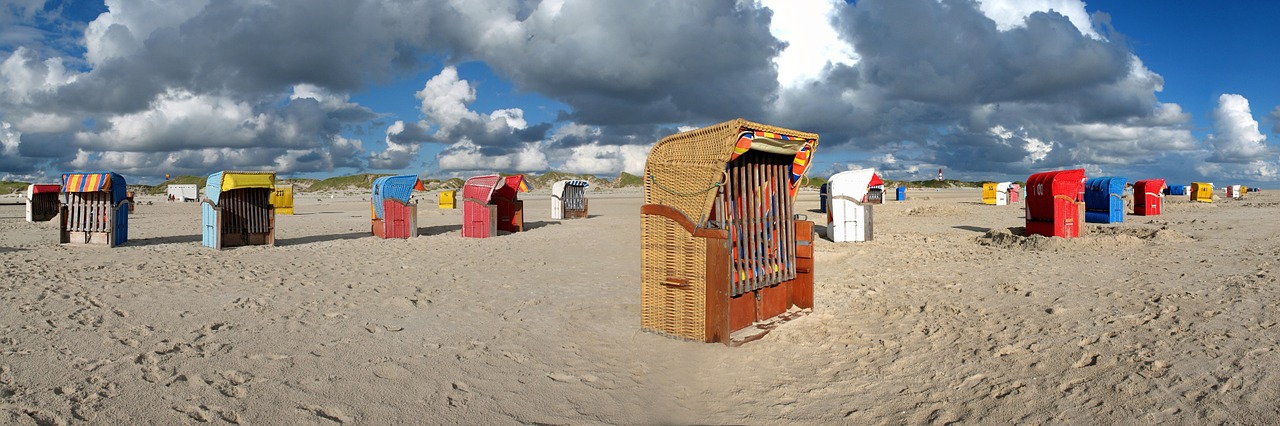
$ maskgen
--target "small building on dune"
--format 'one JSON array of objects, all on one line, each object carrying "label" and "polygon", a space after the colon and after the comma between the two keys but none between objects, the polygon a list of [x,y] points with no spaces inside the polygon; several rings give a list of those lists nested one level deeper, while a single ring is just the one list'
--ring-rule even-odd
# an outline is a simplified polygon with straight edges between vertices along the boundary
[{"label": "small building on dune", "polygon": [[217,249],[248,245],[275,245],[275,209],[271,202],[275,187],[275,172],[250,172],[224,171],[211,174],[206,181],[205,192],[206,197],[202,203],[202,245]]},{"label": "small building on dune", "polygon": [[169,184],[166,189],[167,197],[174,201],[187,202],[199,202],[199,187],[195,184]]},{"label": "small building on dune", "polygon": [[113,247],[123,244],[128,241],[128,229],[129,207],[127,184],[123,176],[112,172],[91,172],[89,173],[67,173],[62,175],[61,189],[62,203],[59,210],[60,217],[59,232],[60,243],[76,245],[97,245]]}]

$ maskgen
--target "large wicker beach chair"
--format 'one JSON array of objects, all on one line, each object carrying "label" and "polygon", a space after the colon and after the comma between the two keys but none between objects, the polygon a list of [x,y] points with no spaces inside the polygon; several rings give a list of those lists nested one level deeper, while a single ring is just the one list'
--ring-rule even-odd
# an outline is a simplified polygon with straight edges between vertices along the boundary
[{"label": "large wicker beach chair", "polygon": [[553,184],[551,192],[551,200],[552,208],[551,219],[579,219],[588,217],[588,201],[584,190],[589,186],[589,182],[582,180],[560,180]]},{"label": "large wicker beach chair", "polygon": [[216,249],[247,245],[275,245],[275,208],[270,202],[275,189],[275,172],[246,172],[224,171],[211,174],[206,181],[205,198],[202,203],[202,244]]},{"label": "large wicker beach chair", "polygon": [[128,238],[128,221],[129,211],[126,180],[120,175],[110,172],[95,172],[91,173],[66,173],[61,176],[61,192],[63,199],[60,209],[60,243],[82,245],[100,245],[112,247],[125,243]]},{"label": "large wicker beach chair", "polygon": [[418,236],[417,221],[417,200],[411,200],[413,190],[418,183],[418,178],[414,175],[401,175],[376,178],[372,185],[371,207],[372,213],[372,234],[381,238],[409,238]]},{"label": "large wicker beach chair", "polygon": [[770,328],[770,322],[785,317],[791,308],[813,308],[812,254],[813,224],[796,218],[793,199],[818,141],[818,135],[738,119],[662,138],[650,151],[644,173],[644,204],[641,209],[641,328],[695,341],[732,343],[747,340]]}]

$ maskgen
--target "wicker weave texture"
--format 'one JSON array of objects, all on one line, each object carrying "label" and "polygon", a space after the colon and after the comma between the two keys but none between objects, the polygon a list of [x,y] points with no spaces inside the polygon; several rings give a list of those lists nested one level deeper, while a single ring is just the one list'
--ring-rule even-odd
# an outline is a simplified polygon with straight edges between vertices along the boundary
[{"label": "wicker weave texture", "polygon": [[[674,220],[654,215],[642,215],[641,232],[642,255],[641,288],[641,326],[645,329],[688,339],[706,341],[707,257],[707,242],[702,238],[694,237]],[[644,203],[670,206],[683,213],[697,226],[702,226],[707,220],[718,192],[717,184],[723,182],[727,165],[740,132],[745,129],[782,134],[797,138],[817,140],[818,135],[738,119],[662,138],[651,151],[646,162],[644,181]],[[674,280],[679,281],[679,286],[668,285]]]}]

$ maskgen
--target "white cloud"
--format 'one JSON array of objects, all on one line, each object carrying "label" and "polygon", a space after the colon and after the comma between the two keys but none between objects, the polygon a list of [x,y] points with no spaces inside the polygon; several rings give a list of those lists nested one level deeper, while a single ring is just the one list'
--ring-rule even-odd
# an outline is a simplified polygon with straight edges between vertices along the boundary
[{"label": "white cloud", "polygon": [[789,44],[774,60],[778,70],[778,82],[784,87],[793,87],[820,78],[821,71],[829,64],[842,64],[851,65],[857,63],[858,57],[853,46],[841,39],[832,24],[832,20],[838,8],[846,6],[842,0],[762,0],[762,4],[774,12],[769,28],[774,37]]},{"label": "white cloud", "polygon": [[546,170],[548,165],[546,156],[537,144],[526,144],[520,149],[507,154],[497,155],[487,155],[482,153],[480,147],[469,141],[464,140],[449,147],[436,156],[441,171],[476,171],[480,170],[491,171],[495,170],[500,171],[532,172]]},{"label": "white cloud", "polygon": [[1215,151],[1210,161],[1234,163],[1243,163],[1261,159],[1272,152],[1266,143],[1266,136],[1259,131],[1257,121],[1253,118],[1248,100],[1239,94],[1224,94],[1219,97],[1219,103],[1212,114],[1215,133],[1208,138]]},{"label": "white cloud", "polygon": [[650,147],[639,145],[600,145],[596,142],[571,148],[569,157],[563,164],[561,169],[570,173],[581,173],[605,176],[624,172],[635,175],[642,174]]},{"label": "white cloud", "polygon": [[409,144],[404,144],[393,141],[393,136],[403,133],[407,127],[403,121],[397,120],[393,124],[389,126],[385,132],[385,142],[387,147],[384,151],[376,153],[372,153],[369,159],[369,167],[376,169],[401,169],[407,167],[413,159],[417,156],[420,145],[415,143]]},{"label": "white cloud", "polygon": [[1024,27],[1026,17],[1035,12],[1046,12],[1051,10],[1068,18],[1081,34],[1094,38],[1101,38],[1093,28],[1090,17],[1085,8],[1085,2],[1077,0],[979,0],[980,10],[995,22],[999,30],[1005,31],[1015,28]]},{"label": "white cloud", "polygon": [[101,14],[84,29],[85,57],[92,65],[100,65],[112,59],[129,55],[139,50],[154,31],[161,28],[177,26],[197,15],[208,4],[208,0],[105,0],[108,11]]},{"label": "white cloud", "polygon": [[111,117],[107,120],[110,124],[108,129],[99,133],[84,131],[77,133],[77,139],[83,146],[112,151],[143,151],[230,147],[252,147],[262,145],[260,136],[270,130],[279,130],[281,134],[287,136],[294,133],[285,123],[275,122],[264,114],[255,113],[250,104],[215,95],[199,95],[183,90],[170,90],[155,101],[149,110]]},{"label": "white cloud", "polygon": [[22,133],[14,129],[11,123],[0,121],[0,155],[7,156],[16,156]]},{"label": "white cloud", "polygon": [[476,100],[476,92],[467,81],[459,79],[456,68],[452,66],[447,66],[440,73],[427,81],[423,89],[417,92],[416,96],[421,102],[420,109],[425,119],[431,123],[438,125],[442,130],[455,128],[465,119],[478,120],[479,114],[470,110],[466,105]]},{"label": "white cloud", "polygon": [[51,58],[40,61],[36,52],[25,47],[19,47],[0,64],[0,89],[0,100],[16,103],[23,103],[30,100],[32,94],[51,91],[76,79],[76,74],[68,74],[61,58]]}]

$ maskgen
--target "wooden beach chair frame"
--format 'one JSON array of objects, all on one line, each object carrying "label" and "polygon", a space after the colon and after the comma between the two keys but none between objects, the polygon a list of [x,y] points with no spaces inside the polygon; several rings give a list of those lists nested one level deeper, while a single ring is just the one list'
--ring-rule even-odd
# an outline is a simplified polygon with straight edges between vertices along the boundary
[{"label": "wooden beach chair frame", "polygon": [[32,184],[28,186],[25,196],[26,200],[25,204],[26,210],[25,220],[29,222],[42,222],[49,221],[58,216],[60,209],[60,205],[59,196],[61,192],[61,184]]},{"label": "wooden beach chair frame", "polygon": [[224,171],[211,174],[206,181],[205,198],[202,202],[202,245],[220,250],[224,248],[251,245],[274,246],[276,229],[275,207],[270,202],[275,189],[275,172],[250,172]]},{"label": "wooden beach chair frame", "polygon": [[[878,179],[874,168],[838,172],[829,178],[828,182],[830,194],[828,198],[826,237],[833,242],[864,242],[873,240],[873,203],[867,202],[872,193],[872,182]],[[862,231],[851,234],[846,232],[851,222],[853,228],[861,227]]]},{"label": "wooden beach chair frame", "polygon": [[551,219],[558,220],[587,218],[588,214],[588,201],[585,190],[589,186],[589,182],[582,180],[560,180],[553,184],[551,192],[551,200],[552,208]]},{"label": "wooden beach chair frame", "polygon": [[114,247],[127,242],[128,232],[129,201],[127,197],[126,182],[122,175],[110,172],[95,172],[93,173],[67,173],[62,175],[61,193],[62,201],[59,207],[59,243],[70,245],[91,245]]},{"label": "wooden beach chair frame", "polygon": [[462,189],[463,213],[463,223],[462,236],[472,238],[486,238],[498,235],[498,231],[522,232],[524,227],[523,210],[523,201],[518,199],[518,193],[529,191],[523,175],[515,175],[503,177],[496,175],[483,175],[469,178],[465,182]]},{"label": "wooden beach chair frame", "polygon": [[1083,169],[1069,169],[1032,174],[1027,180],[1026,215],[1025,235],[1040,235],[1050,237],[1074,238],[1085,234],[1084,207],[1083,197],[1085,173]]},{"label": "wooden beach chair frame", "polygon": [[644,171],[644,204],[641,209],[641,327],[646,330],[695,341],[735,344],[754,339],[794,313],[813,308],[813,223],[794,214],[794,196],[818,140],[818,135],[738,119],[662,138],[650,151]]}]

